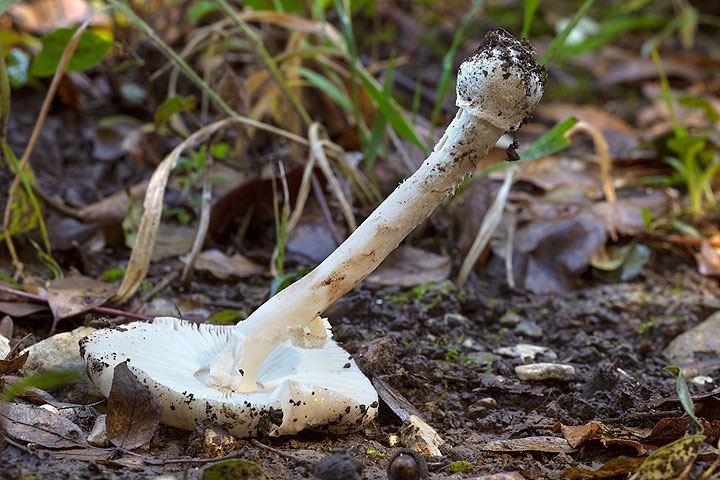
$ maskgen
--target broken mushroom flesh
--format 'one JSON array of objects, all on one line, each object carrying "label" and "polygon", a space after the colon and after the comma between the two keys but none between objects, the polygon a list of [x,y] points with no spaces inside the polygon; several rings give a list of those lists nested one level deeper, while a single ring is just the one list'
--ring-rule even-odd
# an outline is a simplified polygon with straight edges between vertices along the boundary
[{"label": "broken mushroom flesh", "polygon": [[389,196],[330,256],[304,277],[267,301],[245,320],[234,326],[195,325],[165,316],[147,324],[135,323],[121,329],[100,331],[84,339],[82,352],[90,375],[103,393],[109,393],[114,365],[126,361],[133,372],[166,403],[162,422],[191,430],[196,420],[211,421],[240,436],[288,434],[307,428],[349,431],[365,427],[377,412],[377,393],[346,352],[332,340],[327,321],[318,316],[367,276],[421,222],[452,193],[506,131],[516,130],[541,98],[545,75],[534,59],[530,45],[516,40],[504,31],[488,33],[481,47],[460,66],[457,84],[457,105],[461,108],[425,162]]}]

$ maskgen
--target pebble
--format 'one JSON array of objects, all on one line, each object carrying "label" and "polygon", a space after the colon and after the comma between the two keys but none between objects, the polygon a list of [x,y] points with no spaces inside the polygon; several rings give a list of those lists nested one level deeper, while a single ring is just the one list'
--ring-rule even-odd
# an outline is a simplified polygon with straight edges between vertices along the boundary
[{"label": "pebble", "polygon": [[104,448],[110,445],[108,438],[106,426],[106,415],[102,414],[97,417],[94,425],[90,433],[87,438],[88,443],[94,446]]},{"label": "pebble", "polygon": [[429,425],[416,415],[410,415],[404,421],[400,430],[400,441],[403,446],[411,449],[423,455],[438,456],[442,456],[441,448],[444,444],[444,442],[437,432]]},{"label": "pebble", "polygon": [[90,327],[80,327],[70,332],[59,333],[26,348],[22,353],[29,351],[29,356],[27,361],[20,371],[21,375],[27,377],[37,373],[61,370],[72,370],[78,372],[80,379],[70,385],[66,385],[55,389],[58,393],[57,398],[63,401],[74,403],[85,404],[105,398],[89,379],[86,373],[86,365],[80,355],[78,341],[96,330]]},{"label": "pebble", "polygon": [[[720,311],[714,313],[701,323],[681,334],[671,341],[664,351],[665,355],[671,364],[681,367],[690,366],[705,359],[713,358],[717,359],[720,354]],[[717,366],[717,362],[707,362],[707,368],[696,373],[709,373],[713,367]]]},{"label": "pebble", "polygon": [[575,368],[569,365],[552,363],[536,363],[534,364],[522,365],[515,367],[516,374],[520,380],[527,381],[557,380],[558,381],[571,381],[575,376]]},{"label": "pebble", "polygon": [[345,453],[334,453],[324,457],[313,465],[312,472],[314,478],[321,480],[361,480],[363,467],[362,463],[350,455]]},{"label": "pebble", "polygon": [[556,353],[547,347],[521,343],[519,343],[513,347],[502,347],[495,350],[495,353],[502,355],[513,357],[519,357],[524,361],[527,359],[534,360],[537,355],[541,354],[551,359],[557,358]]},{"label": "pebble", "polygon": [[512,327],[518,324],[523,321],[523,317],[522,317],[513,311],[507,311],[499,320],[499,325],[506,327]]},{"label": "pebble", "polygon": [[539,327],[537,323],[531,320],[523,320],[515,326],[514,331],[519,334],[532,338],[540,338],[544,336],[543,330]]},{"label": "pebble", "polygon": [[4,359],[9,352],[10,352],[10,348],[9,341],[5,336],[0,335],[0,359]]}]

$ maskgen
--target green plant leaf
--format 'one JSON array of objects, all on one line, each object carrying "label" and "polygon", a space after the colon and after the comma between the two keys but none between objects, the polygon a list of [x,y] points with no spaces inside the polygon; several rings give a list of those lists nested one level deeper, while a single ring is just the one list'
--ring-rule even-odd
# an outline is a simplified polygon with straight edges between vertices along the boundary
[{"label": "green plant leaf", "polygon": [[314,71],[303,67],[292,68],[311,83],[311,84],[325,93],[329,96],[346,111],[351,112],[353,108],[352,103],[347,95],[330,80]]},{"label": "green plant leaf", "polygon": [[694,410],[693,402],[685,381],[683,372],[679,367],[672,365],[664,367],[664,370],[667,371],[676,377],[676,391],[681,404],[683,408],[688,415],[697,425],[700,429],[700,432],[704,431],[702,425],[695,415]]},{"label": "green plant leaf", "polygon": [[27,84],[28,80],[28,74],[31,58],[29,54],[20,48],[12,48],[9,53],[9,57],[7,69],[7,73],[13,88],[17,89]]},{"label": "green plant leaf", "polygon": [[219,8],[213,0],[202,0],[195,3],[188,9],[187,13],[187,17],[188,21],[192,23],[196,23],[206,14],[210,12],[218,10]]},{"label": "green plant leaf", "polygon": [[524,15],[522,31],[521,38],[528,38],[530,28],[535,15],[536,10],[541,0],[525,0],[524,5]]},{"label": "green plant leaf", "polygon": [[683,437],[659,448],[646,458],[644,462],[637,468],[636,472],[642,480],[660,480],[673,479],[679,477],[685,468],[689,465],[694,462],[706,437],[703,434]]},{"label": "green plant leaf", "polygon": [[709,101],[703,98],[696,97],[690,96],[684,96],[677,99],[679,103],[686,106],[703,110],[710,121],[715,122],[720,121],[720,115],[717,111]]},{"label": "green plant leaf", "polygon": [[[44,37],[42,41],[42,48],[33,61],[30,71],[31,76],[44,77],[53,75],[58,67],[61,57],[66,47],[78,27],[57,29]],[[82,71],[95,65],[104,59],[111,46],[112,42],[102,37],[90,30],[86,30],[82,35],[75,51],[68,64],[66,71]]]},{"label": "green plant leaf", "polygon": [[218,462],[207,467],[203,472],[203,478],[206,480],[270,480],[256,463],[247,460],[237,459],[231,459]]},{"label": "green plant leaf", "polygon": [[76,381],[80,378],[80,374],[74,370],[60,370],[56,371],[41,372],[18,381],[10,386],[3,392],[2,397],[4,401],[9,402],[17,396],[29,388],[33,387],[45,390],[51,388],[62,385],[71,383]]},{"label": "green plant leaf", "polygon": [[173,115],[180,113],[186,110],[190,111],[194,109],[196,104],[196,100],[195,96],[191,95],[187,97],[178,96],[176,95],[165,100],[156,110],[153,118],[156,128],[158,129],[165,125]]},{"label": "green plant leaf", "polygon": [[297,279],[308,273],[313,270],[314,267],[306,267],[299,270],[282,274],[277,276],[273,278],[271,285],[270,298],[276,294],[291,284]]},{"label": "green plant leaf", "polygon": [[561,51],[568,36],[577,25],[581,18],[583,18],[590,7],[593,4],[594,0],[585,0],[579,9],[565,27],[561,33],[554,38],[541,58],[538,62],[541,66],[547,64],[557,53]]},{"label": "green plant leaf", "polygon": [[422,141],[417,134],[412,126],[401,112],[401,108],[393,98],[385,93],[383,89],[379,87],[376,80],[370,76],[366,71],[358,70],[359,76],[368,93],[376,103],[381,112],[399,134],[420,148],[424,153],[429,153],[429,149]]},{"label": "green plant leaf", "polygon": [[248,317],[248,312],[244,310],[223,310],[212,315],[208,320],[209,323],[215,325],[234,325]]},{"label": "green plant leaf", "polygon": [[569,145],[569,140],[564,134],[579,121],[574,116],[569,118],[558,124],[527,148],[520,156],[520,161],[526,161],[542,157],[554,153],[563,149]]}]

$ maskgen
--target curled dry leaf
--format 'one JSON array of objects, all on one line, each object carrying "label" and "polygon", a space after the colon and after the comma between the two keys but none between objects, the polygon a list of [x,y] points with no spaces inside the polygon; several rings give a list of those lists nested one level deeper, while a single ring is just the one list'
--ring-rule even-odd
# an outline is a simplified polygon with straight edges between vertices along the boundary
[{"label": "curled dry leaf", "polygon": [[112,385],[108,399],[108,406],[106,422],[108,437],[113,444],[121,448],[130,449],[136,448],[148,442],[152,437],[159,424],[162,411],[162,405],[135,376],[130,370],[126,362],[122,362],[115,367]]},{"label": "curled dry leaf", "polygon": [[12,359],[8,359],[0,360],[0,375],[16,373],[24,365],[28,358],[30,352],[26,352]]}]

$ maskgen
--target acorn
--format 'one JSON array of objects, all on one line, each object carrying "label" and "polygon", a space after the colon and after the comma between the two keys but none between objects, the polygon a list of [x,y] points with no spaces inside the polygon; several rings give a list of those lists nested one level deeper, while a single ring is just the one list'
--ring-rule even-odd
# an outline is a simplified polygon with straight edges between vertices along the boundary
[{"label": "acorn", "polygon": [[404,448],[399,450],[390,458],[387,470],[387,475],[389,480],[427,480],[429,475],[427,464],[423,456],[411,449]]}]

